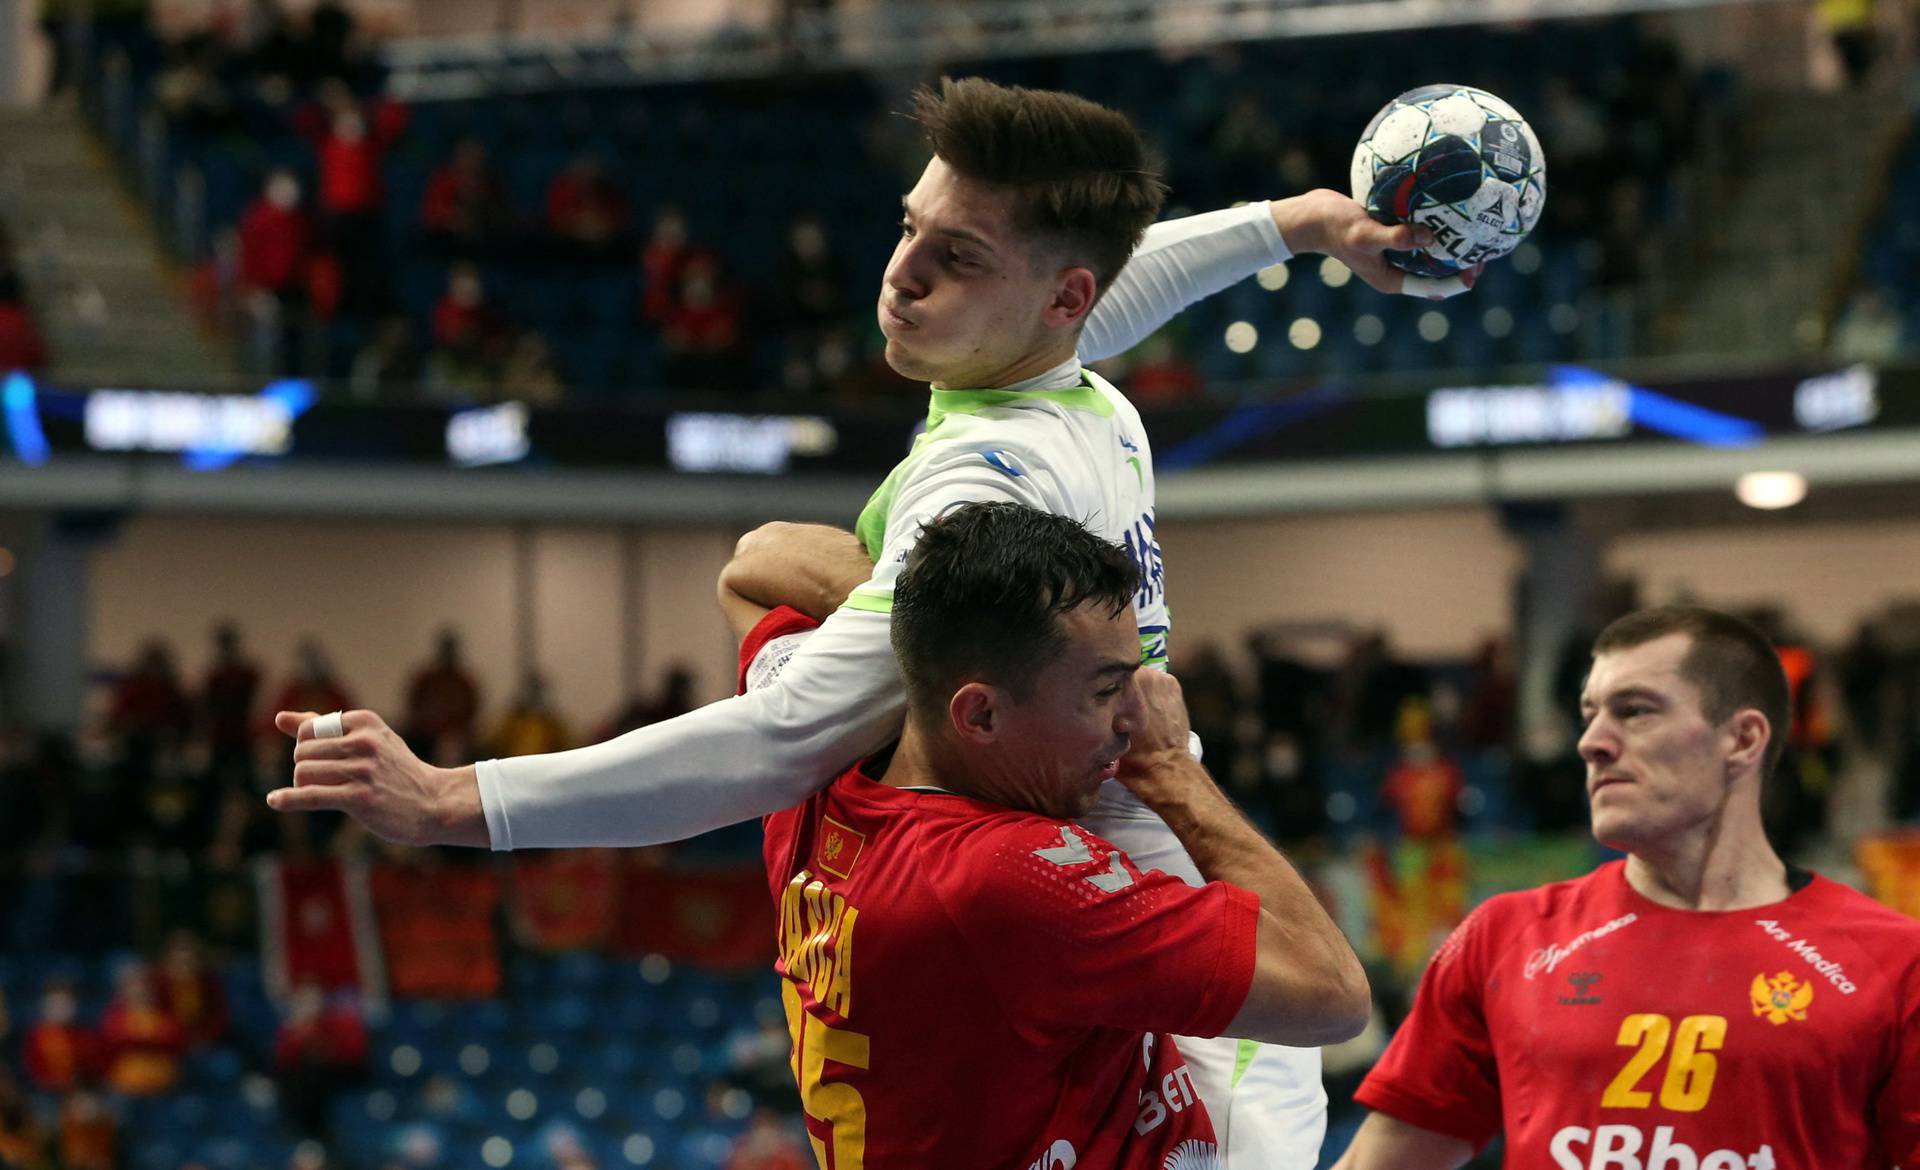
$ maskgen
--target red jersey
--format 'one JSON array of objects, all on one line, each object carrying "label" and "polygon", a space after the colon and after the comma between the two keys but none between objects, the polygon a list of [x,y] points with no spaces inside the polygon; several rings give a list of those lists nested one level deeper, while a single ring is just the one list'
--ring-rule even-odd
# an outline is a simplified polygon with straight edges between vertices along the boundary
[{"label": "red jersey", "polygon": [[1504,1130],[1509,1166],[1566,1170],[1912,1170],[1920,1165],[1920,923],[1817,875],[1778,904],[1726,912],[1687,912],[1657,905],[1633,891],[1617,861],[1579,879],[1491,899],[1467,918],[1436,954],[1421,982],[1412,1013],[1355,1097],[1372,1110],[1480,1145]]},{"label": "red jersey", "polygon": [[[779,971],[808,1131],[823,1170],[902,1167],[1004,1170],[1196,1170],[1218,1164],[1215,1131],[1170,1033],[1215,1036],[1231,1022],[1251,986],[1259,905],[1254,894],[1218,882],[1197,889],[1157,871],[1143,873],[1113,846],[1072,824],[939,791],[890,788],[855,768],[800,806],[765,818],[767,872],[780,915]],[[747,641],[744,658],[811,622],[778,610]]]}]

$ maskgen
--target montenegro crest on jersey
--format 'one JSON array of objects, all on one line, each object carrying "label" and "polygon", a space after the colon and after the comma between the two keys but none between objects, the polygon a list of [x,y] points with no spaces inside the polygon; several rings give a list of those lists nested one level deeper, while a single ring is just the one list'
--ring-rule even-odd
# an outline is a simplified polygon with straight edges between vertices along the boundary
[{"label": "montenegro crest on jersey", "polygon": [[1762,974],[1756,975],[1750,989],[1751,1002],[1755,1016],[1765,1016],[1771,1024],[1780,1025],[1791,1019],[1802,1021],[1807,1018],[1806,1009],[1814,995],[1811,982],[1796,980],[1790,972],[1782,971],[1770,978]]},{"label": "montenegro crest on jersey", "polygon": [[830,817],[823,817],[823,833],[816,860],[819,868],[832,875],[844,879],[850,878],[852,869],[865,844],[865,835]]}]

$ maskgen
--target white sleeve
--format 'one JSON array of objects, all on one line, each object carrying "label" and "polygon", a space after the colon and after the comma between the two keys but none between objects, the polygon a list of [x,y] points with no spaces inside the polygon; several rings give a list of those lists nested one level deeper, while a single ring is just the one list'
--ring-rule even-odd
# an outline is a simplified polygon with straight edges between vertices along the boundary
[{"label": "white sleeve", "polygon": [[1089,362],[1120,354],[1147,337],[1187,307],[1269,266],[1289,260],[1293,256],[1272,218],[1270,202],[1259,202],[1158,223],[1148,229],[1138,249],[1090,314],[1081,334],[1079,357]]},{"label": "white sleeve", "polygon": [[[495,850],[598,846],[637,846],[677,840],[793,806],[899,735],[906,699],[889,637],[892,586],[922,524],[961,502],[1007,500],[1045,508],[1036,475],[1013,476],[975,451],[939,451],[905,479],[889,512],[887,542],[872,579],[795,651],[774,684],[595,745],[564,752],[480,762],[476,771],[491,844]],[[1020,458],[1003,455],[1001,465],[1022,468]]]}]

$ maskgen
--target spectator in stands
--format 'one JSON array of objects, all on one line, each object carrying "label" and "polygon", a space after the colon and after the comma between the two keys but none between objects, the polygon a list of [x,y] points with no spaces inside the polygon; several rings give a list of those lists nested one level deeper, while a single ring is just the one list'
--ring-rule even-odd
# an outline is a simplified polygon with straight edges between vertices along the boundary
[{"label": "spectator in stands", "polygon": [[1381,749],[1393,743],[1401,706],[1407,698],[1425,695],[1426,681],[1422,672],[1396,658],[1384,631],[1375,630],[1354,639],[1347,662],[1335,682],[1334,711],[1338,741],[1350,749],[1365,752]]},{"label": "spectator in stands", "polygon": [[1888,296],[1879,288],[1868,284],[1855,293],[1834,332],[1831,347],[1834,356],[1843,361],[1883,365],[1900,354],[1903,325],[1900,315],[1892,309]]},{"label": "spectator in stands", "polygon": [[163,639],[153,638],[142,644],[134,669],[123,677],[112,692],[106,729],[120,742],[120,781],[130,793],[143,793],[162,764],[173,760],[193,727],[193,706],[180,682],[171,648]]},{"label": "spectator in stands", "polygon": [[224,990],[218,974],[206,965],[198,937],[189,928],[177,927],[169,933],[166,950],[154,974],[156,1001],[180,1026],[185,1044],[189,1049],[202,1049],[219,1042],[225,1033],[229,1018]]},{"label": "spectator in stands", "polygon": [[434,171],[427,184],[421,207],[421,222],[432,243],[449,254],[468,258],[499,247],[501,234],[511,226],[503,181],[488,160],[485,144],[475,137],[465,137],[455,143],[450,160]]},{"label": "spectator in stands", "polygon": [[643,320],[654,325],[664,325],[677,307],[682,269],[699,250],[690,245],[687,222],[684,213],[677,205],[669,203],[661,206],[656,212],[649,237],[640,254]]},{"label": "spectator in stands", "polygon": [[1839,57],[1847,85],[1857,90],[1865,85],[1870,76],[1875,50],[1875,31],[1874,0],[1819,0],[1816,10],[1819,21],[1825,28]]},{"label": "spectator in stands", "polygon": [[1262,96],[1250,90],[1242,90],[1232,98],[1209,140],[1207,156],[1218,169],[1218,180],[1221,189],[1232,191],[1258,191],[1272,188],[1276,177],[1276,164],[1286,145],[1282,132],[1272,117]]},{"label": "spectator in stands", "polygon": [[404,726],[406,739],[423,758],[442,755],[448,749],[461,758],[469,758],[476,739],[476,724],[480,703],[479,690],[462,659],[460,636],[449,627],[438,634],[433,660],[414,674],[408,686]]},{"label": "spectator in stands", "polygon": [[415,390],[423,380],[424,364],[415,342],[413,325],[405,316],[393,315],[381,321],[372,340],[355,358],[350,375],[350,388],[354,396],[362,402],[391,401]]},{"label": "spectator in stands", "polygon": [[847,315],[846,280],[843,267],[831,247],[819,217],[801,213],[790,222],[787,243],[776,270],[774,288],[777,324],[782,336],[787,372],[783,380],[790,390],[814,393],[835,379],[836,373],[824,368],[822,346]]},{"label": "spectator in stands", "polygon": [[15,1170],[47,1170],[47,1136],[42,1130],[25,1096],[10,1069],[0,1064],[0,1165]]},{"label": "spectator in stands", "polygon": [[30,313],[22,302],[16,301],[0,301],[0,372],[15,370],[37,371],[44,368],[49,358],[47,347]]},{"label": "spectator in stands", "polygon": [[1169,405],[1197,397],[1200,391],[1199,377],[1191,362],[1180,354],[1169,330],[1160,330],[1144,341],[1134,355],[1126,380],[1128,396],[1138,406]]},{"label": "spectator in stands", "polygon": [[24,301],[24,287],[19,274],[11,239],[0,224],[0,373],[14,369],[39,370],[46,364],[48,356],[46,346]]},{"label": "spectator in stands", "polygon": [[251,355],[259,370],[276,377],[304,373],[304,338],[306,333],[309,266],[314,245],[314,234],[306,213],[302,210],[300,183],[292,171],[282,168],[270,173],[258,198],[245,210],[239,223],[239,280],[243,308],[248,319]]},{"label": "spectator in stands", "polygon": [[739,368],[741,333],[741,292],[723,279],[717,259],[704,253],[690,258],[681,270],[677,300],[663,324],[661,337],[665,358],[663,369],[670,386],[679,389],[739,388],[744,376]]},{"label": "spectator in stands", "polygon": [[631,209],[626,195],[605,172],[604,166],[597,155],[587,152],[579,155],[548,186],[545,203],[548,230],[583,256],[602,256],[610,251],[623,239],[630,239]]},{"label": "spectator in stands", "polygon": [[532,407],[549,408],[560,405],[565,389],[559,374],[553,366],[550,346],[545,336],[537,331],[522,331],[513,341],[498,380],[499,397],[524,403]]},{"label": "spectator in stands", "polygon": [[88,1090],[68,1094],[60,1107],[59,1162],[63,1170],[117,1170],[118,1125],[98,1095]]},{"label": "spectator in stands", "polygon": [[1402,702],[1396,729],[1400,755],[1387,771],[1381,790],[1382,800],[1395,812],[1402,836],[1418,841],[1452,837],[1455,832],[1459,799],[1465,783],[1459,763],[1442,753],[1434,740],[1431,714],[1426,700],[1410,696]]},{"label": "spectator in stands", "polygon": [[77,1021],[77,998],[72,984],[65,979],[53,979],[43,989],[38,1020],[25,1034],[22,1041],[21,1058],[28,1079],[36,1091],[52,1094],[66,1093],[86,1085],[96,1072],[99,1054],[98,1041],[93,1032]]},{"label": "spectator in stands", "polygon": [[297,987],[289,999],[286,1016],[274,1044],[274,1068],[289,1117],[303,1135],[325,1140],[327,1101],[335,1093],[360,1081],[365,1076],[368,1052],[368,1036],[359,1012],[344,998],[329,1006],[318,984],[307,982]]},{"label": "spectator in stands", "polygon": [[1224,786],[1230,783],[1237,757],[1238,724],[1242,705],[1239,684],[1218,646],[1210,641],[1197,646],[1190,658],[1183,659],[1180,677],[1188,708],[1191,728],[1201,738],[1207,765]]},{"label": "spectator in stands", "polygon": [[1508,639],[1490,635],[1482,641],[1475,653],[1459,720],[1461,741],[1467,748],[1477,751],[1503,750],[1512,745],[1516,684]]},{"label": "spectator in stands", "polygon": [[481,400],[491,396],[495,371],[505,354],[510,335],[505,319],[488,304],[478,267],[469,262],[460,262],[450,270],[446,290],[433,310],[432,327],[434,350],[429,357],[426,372],[426,389],[438,396]]},{"label": "spectator in stands", "polygon": [[168,1092],[180,1081],[181,1058],[186,1042],[180,1023],[162,1008],[155,998],[152,974],[143,963],[127,963],[116,973],[116,993],[102,1017],[100,1029],[105,1084],[116,1092],[131,1096],[152,1096]]},{"label": "spectator in stands", "polygon": [[364,108],[344,84],[335,79],[322,85],[320,102],[295,112],[295,126],[314,146],[320,179],[318,200],[333,251],[341,266],[341,316],[361,322],[378,316],[387,303],[387,265],[381,219],[384,191],[380,168],[385,154],[405,131],[409,115],[405,106],[383,101]]},{"label": "spectator in stands", "polygon": [[334,676],[329,659],[317,641],[311,638],[303,638],[296,649],[296,667],[293,675],[279,693],[274,710],[312,710],[324,712],[347,709],[353,706],[350,694]]},{"label": "spectator in stands", "polygon": [[771,1110],[761,1109],[755,1111],[746,1130],[736,1141],[725,1170],[809,1170],[814,1163],[805,1144],[790,1123]]},{"label": "spectator in stands", "polygon": [[253,714],[261,680],[261,670],[243,652],[237,625],[227,620],[214,629],[214,657],[203,682],[200,699],[201,716],[207,741],[209,781],[216,787],[250,790],[254,780],[255,748]]},{"label": "spectator in stands", "polygon": [[563,750],[572,744],[572,736],[566,723],[551,707],[543,675],[529,670],[523,677],[519,694],[496,728],[491,739],[492,750],[498,756],[515,756]]}]

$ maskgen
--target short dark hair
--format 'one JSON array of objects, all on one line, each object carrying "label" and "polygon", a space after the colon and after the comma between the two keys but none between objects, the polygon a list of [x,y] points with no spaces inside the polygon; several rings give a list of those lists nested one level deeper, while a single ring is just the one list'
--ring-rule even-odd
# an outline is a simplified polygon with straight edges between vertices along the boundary
[{"label": "short dark hair", "polygon": [[1068,645],[1056,617],[1087,604],[1114,616],[1127,608],[1139,586],[1138,570],[1126,552],[1071,519],[1009,502],[964,504],[925,526],[894,588],[890,639],[906,681],[910,710],[927,717],[944,711],[956,688],[975,679],[1007,687],[1021,703],[1031,698],[1038,673]]},{"label": "short dark hair", "polygon": [[1117,276],[1160,211],[1166,191],[1142,137],[1124,114],[1068,93],[999,85],[981,78],[942,78],[937,88],[923,87],[913,94],[912,111],[934,153],[963,177],[1016,190],[1016,225],[1023,230],[1059,239],[1074,259],[1092,270],[1101,291]]},{"label": "short dark hair", "polygon": [[1784,752],[1789,732],[1790,688],[1777,650],[1759,629],[1747,621],[1720,611],[1693,605],[1668,605],[1636,611],[1614,621],[1599,634],[1592,649],[1595,656],[1636,647],[1672,634],[1685,634],[1692,642],[1679,668],[1683,677],[1701,690],[1703,713],[1714,724],[1722,723],[1741,709],[1759,709],[1771,728],[1761,776],[1771,776]]}]

